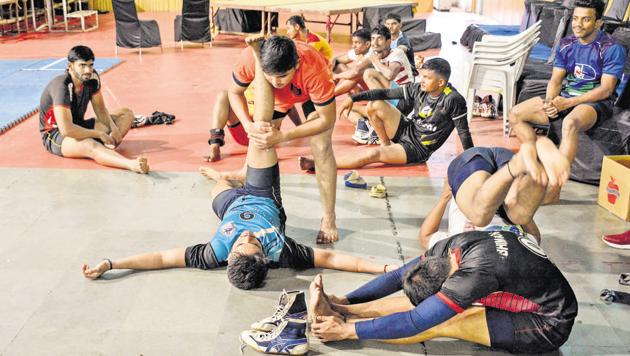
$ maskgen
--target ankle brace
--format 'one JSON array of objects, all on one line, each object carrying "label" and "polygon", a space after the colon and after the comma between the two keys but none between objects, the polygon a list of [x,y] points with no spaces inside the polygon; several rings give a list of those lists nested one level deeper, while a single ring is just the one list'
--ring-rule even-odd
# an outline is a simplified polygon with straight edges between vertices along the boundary
[{"label": "ankle brace", "polygon": [[224,146],[225,143],[224,138],[225,134],[223,129],[211,129],[210,132],[211,136],[207,143],[210,145],[215,144],[219,144],[219,146]]}]

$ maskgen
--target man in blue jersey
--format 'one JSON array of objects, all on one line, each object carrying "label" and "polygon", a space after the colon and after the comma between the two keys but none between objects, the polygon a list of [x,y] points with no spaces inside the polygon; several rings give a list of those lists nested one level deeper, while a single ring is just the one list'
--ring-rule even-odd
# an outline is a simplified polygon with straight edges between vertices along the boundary
[{"label": "man in blue jersey", "polygon": [[[251,289],[261,285],[269,268],[287,267],[296,269],[315,268],[332,268],[346,271],[380,273],[392,270],[395,266],[377,264],[355,257],[328,250],[315,249],[298,243],[285,235],[285,215],[281,200],[279,168],[275,149],[261,149],[249,144],[247,156],[247,174],[244,186],[236,188],[229,180],[234,177],[227,173],[222,174],[209,168],[201,168],[202,174],[218,182],[213,189],[213,209],[221,222],[212,240],[208,243],[143,254],[115,260],[106,259],[93,268],[83,264],[82,270],[86,278],[95,279],[110,269],[134,269],[141,270],[183,267],[209,269],[227,265],[228,278],[232,284],[241,289]],[[256,103],[253,121],[271,122],[273,115],[273,94],[270,84],[264,78],[258,57],[261,37],[247,38],[247,43],[255,49],[256,65],[254,98]]]},{"label": "man in blue jersey", "polygon": [[[572,19],[572,29],[574,34],[561,40],[556,53],[552,75],[547,87],[545,98],[537,97],[525,101],[514,107],[510,113],[510,122],[516,135],[524,143],[521,147],[529,172],[536,181],[542,182],[542,172],[536,163],[537,159],[535,146],[536,136],[535,127],[547,129],[550,120],[562,119],[562,141],[558,149],[546,159],[539,156],[548,176],[550,188],[545,199],[546,203],[556,202],[559,198],[560,187],[565,183],[569,176],[570,166],[577,152],[578,134],[611,117],[615,98],[615,89],[622,75],[626,57],[625,49],[610,36],[600,30],[603,23],[602,16],[606,3],[601,0],[577,0]],[[562,84],[566,78],[566,85]]]}]

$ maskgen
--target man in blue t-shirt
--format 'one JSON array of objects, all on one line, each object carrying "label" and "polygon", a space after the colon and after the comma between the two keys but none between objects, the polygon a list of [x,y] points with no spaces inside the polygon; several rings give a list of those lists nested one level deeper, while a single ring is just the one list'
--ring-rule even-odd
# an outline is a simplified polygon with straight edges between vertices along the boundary
[{"label": "man in blue t-shirt", "polygon": [[[515,106],[510,113],[510,123],[517,136],[523,143],[521,147],[528,170],[537,181],[542,182],[542,172],[537,163],[539,158],[546,171],[551,188],[544,199],[546,203],[557,202],[559,198],[560,188],[569,177],[570,165],[576,155],[578,140],[578,134],[611,117],[615,98],[615,89],[622,76],[627,55],[625,49],[610,36],[600,30],[603,23],[601,18],[605,7],[605,2],[601,0],[577,0],[572,19],[572,29],[574,34],[561,40],[556,53],[552,76],[548,84],[545,98],[536,97],[523,102]],[[562,128],[562,141],[557,151],[547,156],[549,159],[537,157],[535,148],[536,130],[548,131],[549,120],[563,119]],[[562,84],[566,78],[566,85]]]},{"label": "man in blue t-shirt", "polygon": [[[140,270],[182,267],[211,269],[227,265],[228,278],[232,284],[241,289],[250,289],[260,286],[266,277],[268,268],[284,267],[297,269],[314,268],[327,268],[357,272],[381,273],[393,270],[395,266],[377,264],[355,257],[328,250],[315,249],[298,243],[285,235],[285,216],[280,193],[280,177],[276,152],[274,148],[262,149],[253,144],[248,146],[246,179],[242,187],[235,187],[231,181],[236,173],[221,173],[209,168],[201,167],[201,173],[217,182],[212,192],[213,200],[213,209],[221,222],[211,241],[202,244],[143,254],[115,260],[106,259],[93,268],[83,264],[82,270],[86,278],[95,279],[110,269],[135,269]],[[274,100],[271,85],[265,80],[259,61],[259,37],[253,37],[246,40],[255,50],[256,63],[254,99],[256,103],[254,115],[254,124],[272,121]]]}]

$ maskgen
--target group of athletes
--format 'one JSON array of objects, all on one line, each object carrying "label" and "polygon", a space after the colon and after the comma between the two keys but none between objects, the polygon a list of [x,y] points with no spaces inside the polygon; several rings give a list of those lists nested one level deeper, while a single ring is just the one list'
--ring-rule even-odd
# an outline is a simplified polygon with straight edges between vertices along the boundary
[{"label": "group of athletes", "polygon": [[[226,266],[229,281],[238,288],[249,289],[261,286],[270,268],[326,268],[382,275],[342,297],[325,293],[322,275],[318,275],[309,288],[313,334],[324,341],[348,339],[376,339],[398,343],[416,343],[443,335],[516,352],[541,352],[555,350],[567,340],[577,313],[577,300],[568,282],[539,246],[541,234],[533,219],[540,204],[557,202],[562,185],[567,181],[576,151],[578,134],[611,117],[616,88],[626,59],[626,50],[600,29],[605,4],[600,0],[577,0],[572,20],[573,35],[562,40],[556,52],[553,73],[544,98],[538,96],[515,106],[509,116],[513,130],[522,143],[517,154],[502,148],[474,147],[466,116],[466,101],[449,82],[450,64],[440,57],[416,62],[397,15],[388,14],[384,26],[354,32],[351,51],[335,58],[329,44],[306,28],[303,17],[295,16],[287,21],[287,36],[250,36],[233,69],[231,86],[217,96],[211,122],[209,161],[219,160],[227,126],[235,142],[248,146],[245,169],[235,172],[219,172],[206,166],[200,169],[203,175],[217,182],[212,191],[212,208],[221,221],[212,239],[207,243],[104,261],[93,267],[82,265],[84,276],[93,279],[112,269],[156,269],[182,267],[209,269]],[[445,142],[455,127],[465,151],[450,163],[441,196],[420,227],[419,240],[426,253],[402,266],[378,264],[356,257],[298,243],[284,234],[286,217],[282,202],[276,145],[309,136],[313,158],[301,157],[301,169],[315,171],[324,212],[316,243],[332,243],[338,240],[335,212],[337,168],[357,168],[377,161],[389,164],[422,164]],[[102,164],[148,174],[149,166],[147,158],[128,159],[115,150],[131,127],[135,115],[128,108],[109,113],[104,104],[99,76],[93,69],[94,53],[86,46],[76,46],[69,51],[67,72],[53,79],[42,94],[40,109],[40,131],[45,149],[62,157],[89,157]],[[331,137],[337,117],[336,96],[346,94],[340,112],[358,126],[353,139],[379,145],[358,149],[350,155],[335,157]],[[533,130],[559,119],[563,120],[560,147]],[[448,210],[448,232],[438,231],[441,219]],[[295,127],[279,129],[285,115],[295,123]],[[83,119],[90,101],[97,118]],[[404,297],[386,297],[402,289]],[[300,104],[305,122],[301,120],[296,104]]]}]

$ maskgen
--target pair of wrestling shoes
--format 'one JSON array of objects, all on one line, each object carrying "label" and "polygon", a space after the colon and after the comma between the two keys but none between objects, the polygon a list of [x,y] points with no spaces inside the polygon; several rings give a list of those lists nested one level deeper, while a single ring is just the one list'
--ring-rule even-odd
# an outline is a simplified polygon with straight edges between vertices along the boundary
[{"label": "pair of wrestling shoes", "polygon": [[306,335],[307,327],[307,309],[305,301],[305,296],[303,291],[283,291],[281,295],[275,312],[272,316],[256,322],[250,326],[251,330],[243,331],[240,336],[241,342],[241,353],[247,345],[248,346],[259,352],[272,354],[293,355],[302,355],[308,353],[309,343]]}]

